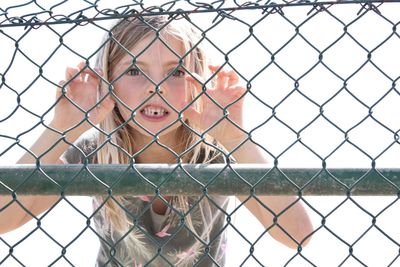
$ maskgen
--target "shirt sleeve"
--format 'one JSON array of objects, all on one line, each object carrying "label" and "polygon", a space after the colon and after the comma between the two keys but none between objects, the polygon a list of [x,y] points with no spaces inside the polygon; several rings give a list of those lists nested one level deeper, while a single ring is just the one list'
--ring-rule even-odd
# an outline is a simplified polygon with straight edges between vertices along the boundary
[{"label": "shirt sleeve", "polygon": [[84,164],[85,162],[89,163],[93,163],[96,161],[96,157],[95,153],[92,153],[96,150],[97,146],[94,138],[87,139],[89,138],[82,138],[77,140],[74,144],[70,146],[67,150],[62,156],[63,161],[68,164]]}]

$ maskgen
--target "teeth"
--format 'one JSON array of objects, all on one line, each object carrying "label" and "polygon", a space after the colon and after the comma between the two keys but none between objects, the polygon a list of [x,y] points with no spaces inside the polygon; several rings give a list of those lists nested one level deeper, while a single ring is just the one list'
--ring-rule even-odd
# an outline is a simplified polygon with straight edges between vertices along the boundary
[{"label": "teeth", "polygon": [[161,117],[164,116],[167,112],[167,111],[161,108],[154,108],[146,107],[144,110],[144,114],[147,116]]}]

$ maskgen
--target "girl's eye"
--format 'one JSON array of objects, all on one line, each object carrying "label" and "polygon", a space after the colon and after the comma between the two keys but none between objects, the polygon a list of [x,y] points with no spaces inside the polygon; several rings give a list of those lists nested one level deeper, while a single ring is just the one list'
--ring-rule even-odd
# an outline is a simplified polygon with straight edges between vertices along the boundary
[{"label": "girl's eye", "polygon": [[127,73],[128,74],[132,76],[136,76],[140,75],[140,71],[136,68],[132,68],[128,70]]},{"label": "girl's eye", "polygon": [[177,69],[172,71],[172,75],[170,76],[179,77],[183,77],[185,76],[185,72],[184,71],[180,69]]}]

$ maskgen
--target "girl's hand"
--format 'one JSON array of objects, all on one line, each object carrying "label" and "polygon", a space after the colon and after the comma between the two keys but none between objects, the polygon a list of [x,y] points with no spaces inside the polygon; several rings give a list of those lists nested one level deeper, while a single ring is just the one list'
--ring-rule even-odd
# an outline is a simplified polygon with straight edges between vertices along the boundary
[{"label": "girl's hand", "polygon": [[[225,108],[229,106],[227,109],[229,115],[213,127],[208,133],[223,144],[230,141],[234,141],[236,142],[245,138],[246,134],[231,122],[228,120],[231,120],[241,128],[243,128],[243,109],[244,95],[246,91],[244,87],[238,85],[239,77],[233,70],[229,71],[224,71],[218,66],[209,66],[209,68],[213,73],[217,72],[216,83],[215,88],[207,89],[206,92],[210,97],[203,93],[202,84],[197,81],[203,82],[203,78],[196,76],[197,80],[190,76],[186,77],[186,80],[194,85],[197,91],[197,95],[201,94],[201,99],[203,103],[203,111],[201,112],[196,111],[192,105],[185,111],[185,115],[197,126],[203,130],[207,129],[224,117],[224,112],[222,108]],[[210,98],[211,97],[222,107],[218,107]]]},{"label": "girl's hand", "polygon": [[[88,119],[94,126],[104,120],[107,114],[111,112],[114,106],[114,102],[110,96],[108,96],[98,104],[98,100],[102,100],[103,96],[99,96],[99,86],[101,81],[100,76],[102,72],[96,69],[96,73],[88,68],[84,62],[82,62],[75,68],[67,67],[66,71],[65,80],[60,82],[60,86],[57,91],[56,98],[57,103],[55,107],[55,114],[51,126],[61,132],[63,132],[73,127],[77,126],[74,131],[77,131],[81,134],[92,127],[86,119],[88,113]],[[63,92],[62,88],[66,90]],[[78,105],[80,109],[76,107]]]}]

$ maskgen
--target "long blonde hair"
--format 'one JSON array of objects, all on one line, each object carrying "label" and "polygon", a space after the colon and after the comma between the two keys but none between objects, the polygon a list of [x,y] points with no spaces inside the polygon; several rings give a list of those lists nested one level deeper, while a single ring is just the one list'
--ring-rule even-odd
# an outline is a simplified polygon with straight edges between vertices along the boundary
[{"label": "long blonde hair", "polygon": [[[150,34],[157,34],[161,39],[164,33],[181,41],[187,54],[184,59],[185,67],[202,77],[206,77],[208,69],[204,51],[199,45],[200,36],[194,28],[190,26],[189,22],[179,21],[163,16],[152,16],[148,17],[140,17],[121,20],[112,28],[107,36],[97,61],[97,67],[103,70],[105,80],[109,80],[114,66],[139,42]],[[100,124],[100,128],[109,135],[100,134],[97,143],[103,147],[97,151],[97,160],[99,164],[133,164],[136,151],[132,128],[122,117],[116,106],[110,115]],[[217,148],[209,144],[215,144],[215,140],[207,135],[202,139],[186,127],[181,125],[177,132],[177,140],[183,140],[184,154],[179,157],[180,163],[207,163],[220,156]],[[116,196],[112,198],[97,197],[98,203],[105,202],[103,213],[109,224],[109,228],[123,236],[134,225],[120,205],[124,203],[125,198]],[[124,243],[133,251],[143,254],[145,249],[137,246],[141,243],[136,232],[132,231],[124,239]],[[184,196],[174,196],[176,208],[186,214],[188,210],[188,198]],[[109,94],[113,82],[105,83],[100,87],[100,95]],[[189,228],[195,232],[190,215],[187,215],[186,221]],[[200,131],[186,118],[185,123],[200,134]],[[201,101],[195,101],[195,108],[201,112]],[[191,98],[195,97],[195,91],[193,87]]]}]

